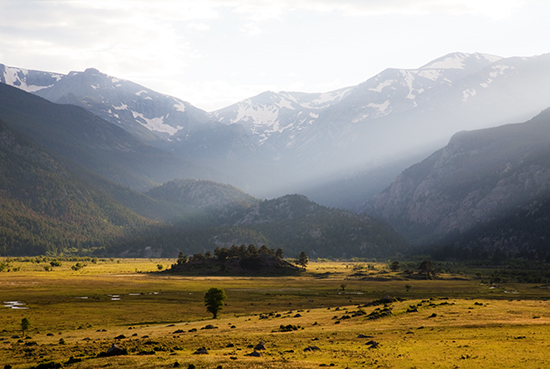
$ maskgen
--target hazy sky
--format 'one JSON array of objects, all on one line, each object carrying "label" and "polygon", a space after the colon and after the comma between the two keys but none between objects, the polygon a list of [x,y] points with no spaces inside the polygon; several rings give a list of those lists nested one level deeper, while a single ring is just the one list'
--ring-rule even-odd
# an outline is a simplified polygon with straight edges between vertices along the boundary
[{"label": "hazy sky", "polygon": [[0,63],[24,68],[66,73],[93,67],[112,76],[131,80],[158,91],[178,97],[208,111],[223,107],[267,90],[280,91],[324,92],[360,83],[388,67],[401,68],[416,68],[450,52],[479,52],[504,56],[531,56],[550,52],[550,0],[247,0],[0,0]]}]

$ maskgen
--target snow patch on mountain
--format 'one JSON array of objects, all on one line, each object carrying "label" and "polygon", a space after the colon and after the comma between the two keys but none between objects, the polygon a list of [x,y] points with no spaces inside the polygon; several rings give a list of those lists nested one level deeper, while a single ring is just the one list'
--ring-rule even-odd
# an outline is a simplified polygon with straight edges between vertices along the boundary
[{"label": "snow patch on mountain", "polygon": [[402,76],[403,76],[406,87],[408,87],[409,91],[408,95],[405,97],[412,100],[417,96],[414,93],[415,89],[413,87],[413,82],[415,81],[415,77],[413,75],[410,71],[401,71]]},{"label": "snow patch on mountain", "polygon": [[493,81],[490,77],[486,82],[480,83],[480,86],[484,88],[488,88],[489,86]]},{"label": "snow patch on mountain", "polygon": [[308,102],[303,102],[296,100],[299,105],[304,108],[309,109],[323,109],[344,99],[354,88],[346,88],[343,89],[325,93],[320,93],[318,97]]},{"label": "snow patch on mountain", "polygon": [[512,67],[507,65],[501,65],[503,64],[499,65],[495,65],[491,67],[493,71],[489,73],[490,77],[494,78],[500,75],[503,75],[507,69],[516,69]]},{"label": "snow patch on mountain", "polygon": [[[5,84],[16,87],[27,92],[32,93],[48,88],[53,86],[53,84],[44,86],[32,85],[28,85],[26,81],[29,71],[25,69],[5,66],[4,70],[3,79]],[[52,74],[52,78],[56,79],[58,82],[62,77],[62,75]]]},{"label": "snow patch on mountain", "polygon": [[291,102],[287,100],[281,98],[281,100],[277,103],[275,104],[280,108],[286,108],[291,110],[295,110],[295,109]]},{"label": "snow patch on mountain", "polygon": [[395,80],[386,80],[386,81],[379,83],[377,87],[375,88],[369,88],[369,91],[377,92],[380,93],[386,87],[391,86],[394,82],[398,82]]},{"label": "snow patch on mountain", "polygon": [[185,112],[186,108],[184,104],[182,103],[184,102],[177,101],[177,103],[173,106],[174,108],[175,109],[180,112]]},{"label": "snow patch on mountain", "polygon": [[423,69],[428,69],[426,68],[435,69],[463,69],[464,67],[464,57],[458,56],[449,56],[441,60],[437,61],[430,64],[422,68]]},{"label": "snow patch on mountain", "polygon": [[443,73],[439,70],[435,69],[425,69],[418,71],[418,76],[428,79],[432,81],[436,81],[441,75]]},{"label": "snow patch on mountain", "polygon": [[264,126],[265,125],[271,126],[277,123],[279,109],[273,106],[258,106],[256,109],[250,102],[246,103],[240,104],[235,118],[229,121],[233,124],[241,121],[248,122],[264,122]]},{"label": "snow patch on mountain", "polygon": [[468,97],[474,96],[478,93],[477,92],[475,89],[468,89],[463,91],[463,97],[462,101],[465,102],[470,98]]},{"label": "snow patch on mountain", "polygon": [[370,103],[366,106],[368,107],[376,109],[381,113],[386,111],[390,105],[390,101],[388,100],[385,101],[385,102],[381,104]]},{"label": "snow patch on mountain", "polygon": [[114,109],[119,110],[126,110],[128,109],[128,105],[127,105],[123,103],[122,102],[120,106],[113,106]]},{"label": "snow patch on mountain", "polygon": [[468,68],[468,64],[471,64],[473,60],[475,64],[480,63],[486,63],[491,64],[503,58],[493,55],[477,53],[472,54],[462,53],[452,53],[440,58],[435,60],[420,68],[421,70],[424,69],[460,70],[464,70]]},{"label": "snow patch on mountain", "polygon": [[159,117],[150,119],[145,117],[143,114],[132,111],[133,116],[137,121],[148,129],[152,131],[167,133],[172,136],[178,132],[178,131],[184,127],[178,126],[175,128],[171,126],[164,123],[164,117]]}]

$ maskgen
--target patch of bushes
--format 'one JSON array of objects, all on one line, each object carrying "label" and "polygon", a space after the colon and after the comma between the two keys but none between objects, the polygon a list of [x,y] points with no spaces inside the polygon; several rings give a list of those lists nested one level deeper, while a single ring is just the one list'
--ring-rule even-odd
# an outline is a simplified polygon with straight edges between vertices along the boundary
[{"label": "patch of bushes", "polygon": [[78,262],[70,268],[73,269],[71,270],[77,271],[87,266],[87,264],[83,264],[83,263]]},{"label": "patch of bushes", "polygon": [[273,330],[273,332],[289,332],[298,330],[302,328],[301,326],[297,325],[287,324],[289,325],[282,325],[282,323],[278,329],[279,330]]},{"label": "patch of bushes", "polygon": [[38,364],[37,366],[31,367],[31,369],[55,369],[62,368],[63,366],[63,364],[52,361],[50,362],[46,362]]}]

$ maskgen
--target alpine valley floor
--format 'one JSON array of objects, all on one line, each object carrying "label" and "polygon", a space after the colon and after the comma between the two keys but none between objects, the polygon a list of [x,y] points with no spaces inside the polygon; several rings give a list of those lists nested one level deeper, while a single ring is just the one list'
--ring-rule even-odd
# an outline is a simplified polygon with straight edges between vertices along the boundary
[{"label": "alpine valley floor", "polygon": [[[45,270],[51,259],[11,259],[0,278],[1,299],[4,307],[0,308],[0,364],[13,368],[49,367],[90,368],[112,367],[119,368],[310,368],[328,367],[347,368],[542,368],[550,367],[550,359],[547,354],[550,344],[550,290],[544,285],[507,283],[496,285],[485,282],[483,273],[440,273],[435,280],[408,279],[402,272],[389,272],[387,264],[379,263],[338,262],[310,263],[304,275],[291,277],[209,277],[172,275],[154,272],[167,267],[173,260],[149,260],[107,259],[80,261],[81,268],[72,268],[77,261],[63,260],[49,271]],[[224,288],[228,298],[219,319],[213,320],[204,308],[203,295],[211,287]],[[104,353],[115,344],[124,351],[123,355],[105,357]],[[20,321],[26,317],[31,323],[29,330],[22,335]]]}]

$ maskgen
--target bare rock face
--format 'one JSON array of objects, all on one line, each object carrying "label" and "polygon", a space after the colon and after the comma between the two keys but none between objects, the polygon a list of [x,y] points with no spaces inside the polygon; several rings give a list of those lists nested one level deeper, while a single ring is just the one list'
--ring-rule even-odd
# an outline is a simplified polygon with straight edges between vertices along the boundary
[{"label": "bare rock face", "polygon": [[547,159],[550,151],[550,111],[547,110],[529,122],[470,132],[460,132],[454,136],[446,147],[436,152],[422,162],[411,167],[398,176],[391,186],[376,198],[374,204],[375,212],[391,222],[399,231],[413,242],[419,243],[440,238],[453,233],[460,234],[477,225],[497,219],[513,210],[530,203],[550,193],[550,159]]}]

